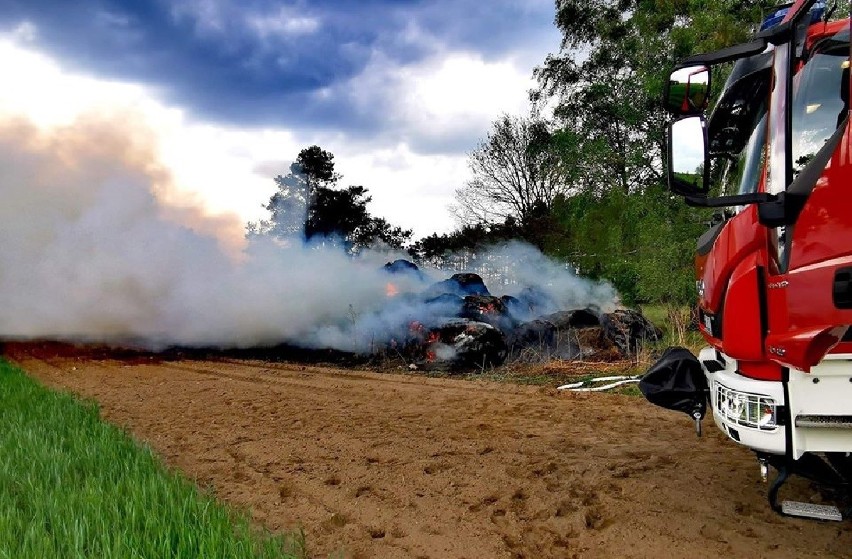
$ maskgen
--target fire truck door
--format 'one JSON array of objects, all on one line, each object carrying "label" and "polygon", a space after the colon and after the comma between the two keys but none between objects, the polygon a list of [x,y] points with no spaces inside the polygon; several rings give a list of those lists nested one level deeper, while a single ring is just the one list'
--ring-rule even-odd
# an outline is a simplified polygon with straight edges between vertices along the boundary
[{"label": "fire truck door", "polygon": [[[825,39],[805,62],[794,79],[790,106],[788,164],[792,166],[792,181],[785,190],[785,207],[790,225],[777,229],[775,237],[776,274],[767,277],[767,303],[770,325],[765,347],[770,357],[795,368],[806,370],[820,361],[828,350],[839,341],[852,321],[852,138],[852,128],[849,121],[849,36],[847,24],[839,33]],[[781,151],[775,145],[774,156]]]}]

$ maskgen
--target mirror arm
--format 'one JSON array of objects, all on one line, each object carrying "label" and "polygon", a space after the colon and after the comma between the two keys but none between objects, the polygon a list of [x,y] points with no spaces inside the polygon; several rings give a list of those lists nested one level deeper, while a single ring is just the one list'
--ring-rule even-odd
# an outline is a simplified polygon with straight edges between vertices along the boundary
[{"label": "mirror arm", "polygon": [[712,198],[693,196],[685,196],[685,201],[687,205],[698,207],[724,207],[744,205],[758,203],[772,202],[776,200],[777,196],[767,193],[750,193],[739,195],[723,196]]},{"label": "mirror arm", "polygon": [[679,66],[701,65],[712,65],[737,60],[741,58],[758,54],[764,52],[768,44],[778,45],[788,41],[792,37],[793,31],[792,21],[788,21],[777,26],[757,34],[754,40],[711,52],[694,55],[681,61]]}]

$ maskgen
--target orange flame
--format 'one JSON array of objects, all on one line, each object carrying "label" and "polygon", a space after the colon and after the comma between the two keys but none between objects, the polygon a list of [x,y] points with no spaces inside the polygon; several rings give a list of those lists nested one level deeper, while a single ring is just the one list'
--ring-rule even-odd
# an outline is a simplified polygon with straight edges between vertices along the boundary
[{"label": "orange flame", "polygon": [[399,292],[399,290],[396,285],[390,282],[388,282],[385,289],[386,295],[388,298],[395,297]]}]

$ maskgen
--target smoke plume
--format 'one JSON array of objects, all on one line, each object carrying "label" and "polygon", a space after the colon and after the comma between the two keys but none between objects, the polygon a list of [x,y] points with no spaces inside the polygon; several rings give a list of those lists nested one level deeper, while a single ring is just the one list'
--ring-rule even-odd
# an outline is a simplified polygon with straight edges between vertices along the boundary
[{"label": "smoke plume", "polygon": [[[364,351],[392,337],[411,320],[440,320],[440,304],[426,306],[417,294],[450,273],[425,269],[423,274],[388,274],[381,265],[397,256],[371,251],[354,259],[330,244],[277,243],[263,238],[246,243],[242,223],[234,216],[208,216],[191,200],[182,200],[166,169],[158,163],[151,135],[128,115],[119,118],[83,117],[72,125],[44,132],[23,119],[0,122],[0,339],[50,339],[130,344],[157,349],[172,345],[242,347],[288,342],[308,346]],[[525,245],[507,245],[466,262],[484,277],[493,293],[511,295],[531,287],[554,309],[612,305],[616,295],[609,285],[587,282]]]}]

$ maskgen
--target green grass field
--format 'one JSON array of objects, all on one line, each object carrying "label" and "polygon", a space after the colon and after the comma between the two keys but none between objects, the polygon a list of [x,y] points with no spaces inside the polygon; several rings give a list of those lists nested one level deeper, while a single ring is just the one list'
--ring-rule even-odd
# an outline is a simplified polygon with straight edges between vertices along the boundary
[{"label": "green grass field", "polygon": [[147,447],[140,446],[119,429],[100,420],[97,406],[46,389],[0,358],[0,558],[18,559],[79,558],[290,558],[306,556],[303,536],[274,537],[250,526],[247,514],[233,511],[197,489],[194,484],[177,473],[168,471]]}]

